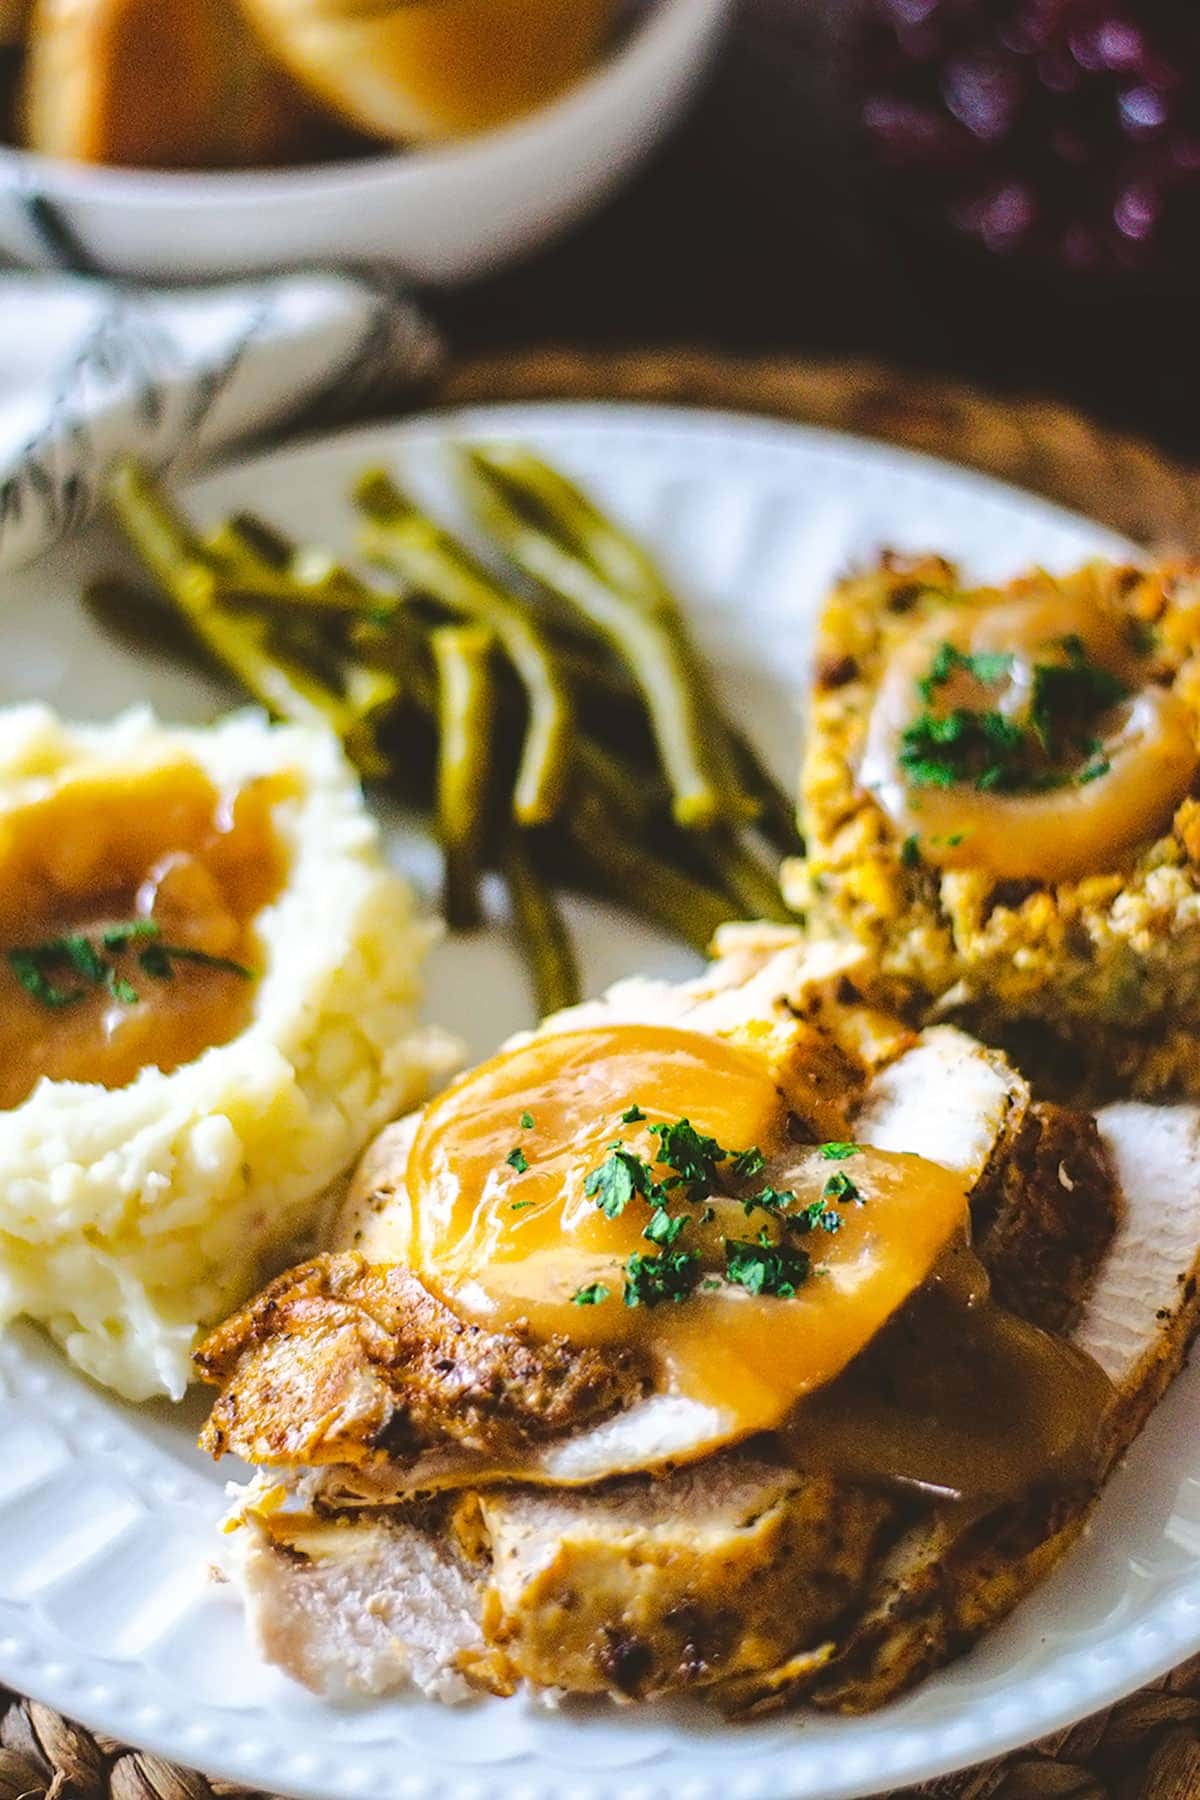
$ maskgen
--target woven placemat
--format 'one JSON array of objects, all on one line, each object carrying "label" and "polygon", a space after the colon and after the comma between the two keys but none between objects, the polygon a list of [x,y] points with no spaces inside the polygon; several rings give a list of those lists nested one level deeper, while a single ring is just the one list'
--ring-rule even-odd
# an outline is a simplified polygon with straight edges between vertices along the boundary
[{"label": "woven placemat", "polygon": [[[604,352],[552,348],[475,358],[452,369],[434,397],[440,404],[544,398],[630,399],[721,407],[780,417],[870,436],[965,463],[1078,509],[1145,544],[1200,551],[1200,472],[1162,455],[1147,442],[1101,427],[1069,408],[1045,399],[988,395],[939,377],[904,373],[866,361],[802,362],[790,357],[727,357],[692,349]],[[1056,1736],[993,1763],[910,1791],[932,1800],[1200,1800],[1200,1655],[1158,1683]],[[212,1796],[243,1796],[246,1790],[202,1776],[78,1727],[47,1707],[0,1690],[0,1800],[212,1800]]]}]

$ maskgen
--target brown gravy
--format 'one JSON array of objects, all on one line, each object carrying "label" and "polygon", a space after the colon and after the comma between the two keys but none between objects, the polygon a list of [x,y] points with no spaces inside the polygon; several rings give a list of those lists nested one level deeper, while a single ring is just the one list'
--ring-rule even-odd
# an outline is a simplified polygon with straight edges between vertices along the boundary
[{"label": "brown gravy", "polygon": [[824,1469],[848,1480],[878,1483],[979,1509],[1014,1498],[1047,1481],[1063,1483],[1087,1477],[1097,1462],[1099,1428],[1113,1395],[1111,1384],[1094,1360],[1067,1342],[1024,1321],[992,1302],[985,1268],[964,1244],[945,1255],[931,1280],[849,1370],[801,1405],[784,1437],[789,1454],[802,1466]]},{"label": "brown gravy", "polygon": [[[19,1106],[43,1077],[123,1087],[148,1065],[169,1072],[238,1034],[250,1016],[260,955],[252,922],[283,885],[287,862],[273,825],[273,808],[293,784],[288,777],[261,777],[222,794],[197,765],[183,761],[166,767],[72,780],[44,799],[9,811],[0,824],[0,1110]],[[112,974],[108,979],[87,979],[65,958],[38,959],[56,999],[39,998],[18,975],[19,956],[66,934],[84,934]],[[142,959],[149,945],[176,947],[238,964],[252,975],[185,957],[157,959],[158,975],[148,973]],[[104,945],[104,932],[133,921],[146,921],[146,935],[115,946]]]}]

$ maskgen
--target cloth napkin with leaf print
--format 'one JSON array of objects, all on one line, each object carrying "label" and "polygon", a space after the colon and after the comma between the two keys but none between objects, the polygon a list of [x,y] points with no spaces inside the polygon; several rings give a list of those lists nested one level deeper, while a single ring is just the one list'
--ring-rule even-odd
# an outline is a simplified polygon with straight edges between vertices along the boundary
[{"label": "cloth napkin with leaf print", "polygon": [[441,340],[404,289],[387,278],[363,273],[303,273],[197,288],[162,289],[121,285],[86,275],[0,272],[0,571],[23,564],[93,515],[107,468],[118,454],[132,452],[156,470],[184,471],[243,440],[399,407],[412,399],[441,362]]}]

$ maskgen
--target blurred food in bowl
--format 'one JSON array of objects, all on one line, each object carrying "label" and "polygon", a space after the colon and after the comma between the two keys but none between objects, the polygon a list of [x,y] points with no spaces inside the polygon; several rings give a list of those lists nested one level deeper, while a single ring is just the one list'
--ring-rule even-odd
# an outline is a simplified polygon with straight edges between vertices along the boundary
[{"label": "blurred food in bowl", "polygon": [[[0,254],[27,266],[60,267],[68,243],[72,257],[111,275],[140,279],[205,280],[338,260],[397,261],[414,281],[439,284],[473,278],[529,253],[611,193],[673,125],[708,65],[735,0],[604,0],[611,28],[590,68],[554,97],[505,125],[437,142],[393,144],[356,132],[315,101],[302,151],[275,166],[146,167],[82,161],[25,148],[15,120],[19,111],[4,90],[28,59],[18,48],[0,47],[0,169]],[[410,11],[449,8],[450,0],[412,0]],[[149,8],[156,0],[121,0]],[[99,0],[73,0],[88,10]]]},{"label": "blurred food in bowl", "polygon": [[159,168],[234,167],[285,161],[304,152],[314,126],[314,109],[303,92],[262,49],[235,0],[37,0],[29,22],[27,53],[17,123],[31,149],[76,161]]},{"label": "blurred food in bowl", "polygon": [[0,45],[23,45],[15,131],[28,148],[69,161],[157,169],[251,168],[320,159],[370,141],[407,144],[447,139],[497,126],[534,109],[578,81],[599,58],[622,10],[621,0],[383,0],[367,9],[351,0],[33,0],[0,0]]},{"label": "blurred food in bowl", "polygon": [[0,0],[0,46],[18,43],[24,35],[29,11],[29,0]]},{"label": "blurred food in bowl", "polygon": [[353,0],[242,0],[265,43],[309,89],[358,129],[391,141],[426,141],[486,129],[530,110],[576,80],[598,56],[617,11],[617,0],[417,0],[398,0],[367,8]]}]

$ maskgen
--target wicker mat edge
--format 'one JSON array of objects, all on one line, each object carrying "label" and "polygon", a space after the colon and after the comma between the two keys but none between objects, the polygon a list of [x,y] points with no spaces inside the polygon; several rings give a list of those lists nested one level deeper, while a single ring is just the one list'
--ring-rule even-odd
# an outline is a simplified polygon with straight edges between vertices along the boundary
[{"label": "wicker mat edge", "polygon": [[[731,357],[690,348],[593,352],[554,347],[472,358],[453,367],[432,396],[441,405],[540,398],[633,400],[730,408],[861,434],[967,464],[1084,512],[1141,543],[1200,550],[1200,472],[1163,455],[1143,440],[1100,426],[1069,407],[1038,397],[1001,397],[938,376],[902,372],[868,360],[801,361],[785,356]],[[1200,1800],[1200,1659],[1199,1655],[1159,1682],[1051,1738],[987,1765],[910,1790],[932,1800]],[[208,1800],[247,1793],[75,1725],[51,1709],[0,1689],[0,1800]]]},{"label": "wicker mat edge", "polygon": [[866,359],[801,360],[785,355],[727,355],[684,346],[650,350],[592,351],[553,346],[470,358],[454,366],[435,394],[442,405],[549,398],[624,400],[728,408],[854,433],[969,465],[1086,514],[1141,543],[1200,550],[1200,471],[1161,453],[1148,441],[1101,425],[1071,407],[1036,394],[1000,396],[939,375],[909,371]]}]

